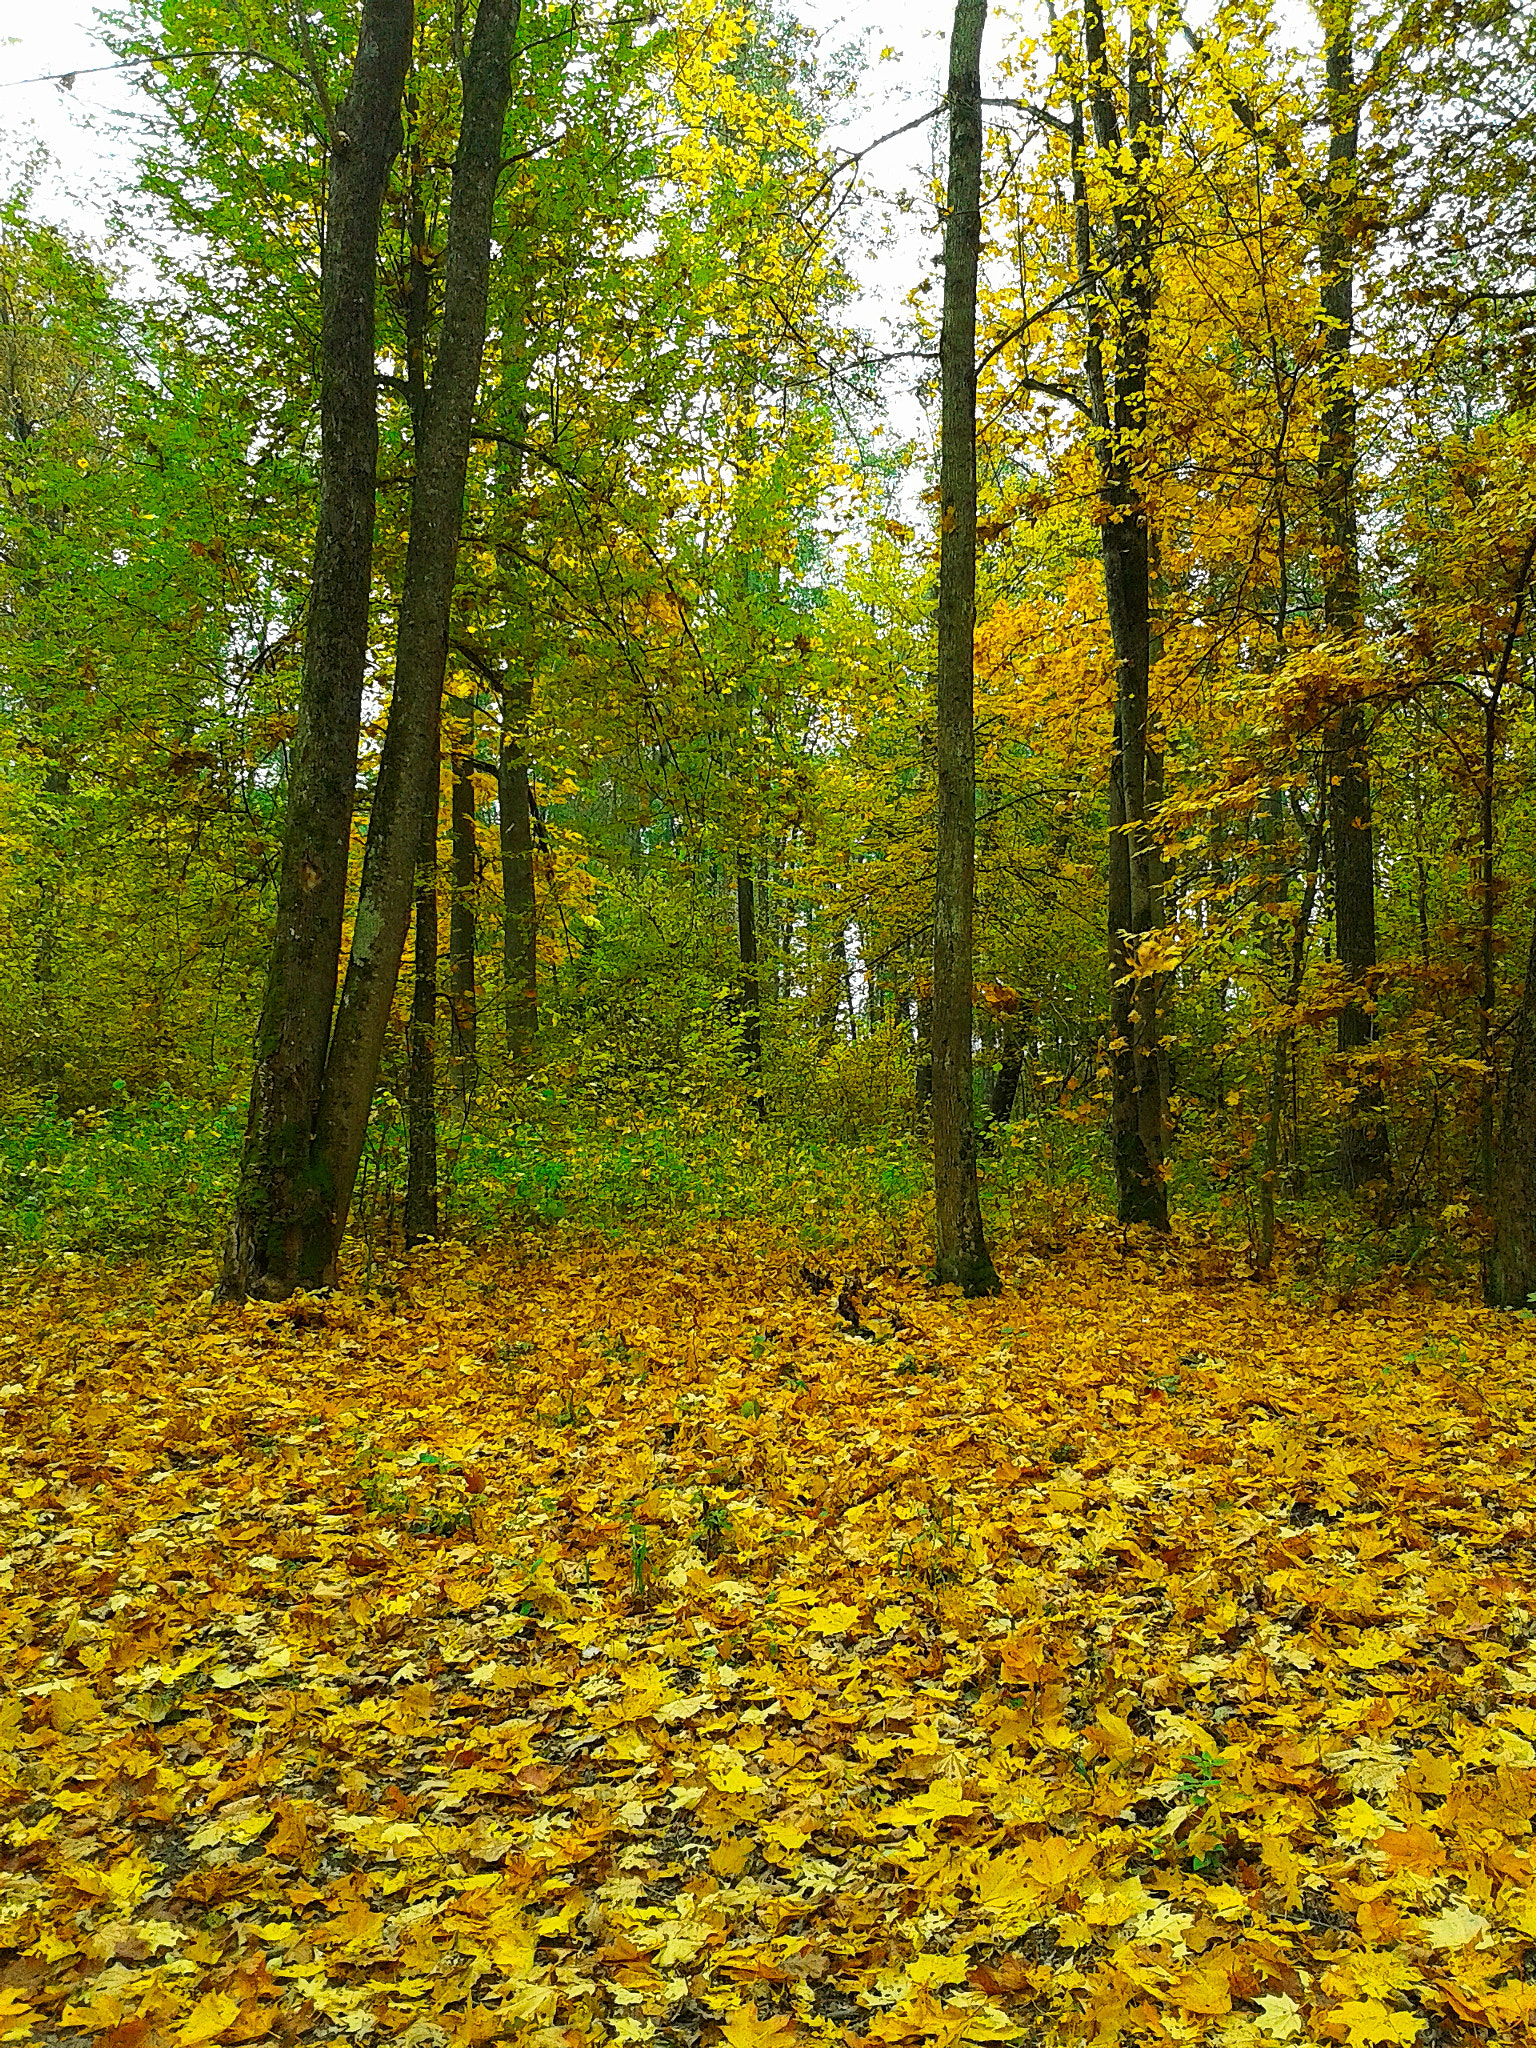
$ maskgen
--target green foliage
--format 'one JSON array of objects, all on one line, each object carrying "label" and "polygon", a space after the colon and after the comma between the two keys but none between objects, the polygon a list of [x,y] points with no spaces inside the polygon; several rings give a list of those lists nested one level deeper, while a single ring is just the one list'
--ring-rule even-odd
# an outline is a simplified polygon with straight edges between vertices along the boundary
[{"label": "green foliage", "polygon": [[0,1243],[16,1257],[61,1250],[100,1255],[157,1254],[206,1247],[226,1201],[237,1156],[241,1118],[233,1107],[215,1110],[163,1094],[68,1118],[50,1105],[0,1121]]}]

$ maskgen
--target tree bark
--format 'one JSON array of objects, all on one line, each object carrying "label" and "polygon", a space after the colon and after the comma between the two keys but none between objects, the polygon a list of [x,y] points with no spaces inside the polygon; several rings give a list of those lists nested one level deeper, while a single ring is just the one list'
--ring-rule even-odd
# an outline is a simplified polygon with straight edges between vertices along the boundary
[{"label": "tree bark", "polygon": [[[1354,70],[1352,0],[1331,0],[1325,16],[1325,61],[1330,132],[1327,191],[1318,210],[1324,398],[1318,456],[1318,491],[1323,524],[1323,605],[1325,634],[1345,646],[1358,640],[1363,630],[1359,561],[1357,481],[1357,407],[1352,370],[1354,275],[1352,212],[1357,199],[1358,107]],[[1376,1038],[1372,981],[1378,964],[1372,804],[1367,727],[1363,708],[1352,703],[1335,717],[1326,736],[1329,832],[1334,882],[1336,947],[1348,994],[1337,1024],[1337,1053],[1348,1075]],[[1352,1190],[1391,1173],[1382,1089],[1369,1077],[1350,1081],[1352,1100],[1339,1134],[1336,1165],[1342,1183]]]},{"label": "tree bark", "polygon": [[976,299],[981,237],[982,118],[979,63],[987,0],[956,0],[949,73],[949,157],[941,335],[940,562],[937,620],[937,831],[932,1032],[932,1098],[937,1279],[973,1296],[996,1293],[1000,1284],[985,1238],[979,1195],[973,1095],[973,941],[975,822],[974,643],[976,571]]},{"label": "tree bark", "polygon": [[471,434],[486,331],[492,224],[521,0],[480,0],[464,72],[461,124],[454,160],[444,276],[443,316],[411,492],[410,527],[397,633],[394,687],[365,850],[352,943],[321,1094],[311,1175],[321,1201],[294,1259],[296,1282],[331,1284],[334,1278],[409,922],[423,792],[436,760],[449,625]]},{"label": "tree bark", "polygon": [[[403,1227],[407,1248],[437,1238],[439,1227],[436,1029],[439,990],[438,823],[440,803],[439,778],[435,762],[424,796],[415,899],[412,1009],[407,1038],[407,1179]],[[427,391],[427,356],[431,290],[417,94],[407,92],[409,184],[407,284],[405,294],[406,380],[415,459],[419,459],[424,431]]]},{"label": "tree bark", "polygon": [[471,697],[452,721],[451,770],[451,828],[452,896],[450,906],[449,960],[450,1002],[453,1031],[451,1068],[455,1094],[462,1110],[471,1104],[478,1084],[477,979],[476,975],[478,858],[475,809],[474,760],[475,733],[474,704]]},{"label": "tree bark", "polygon": [[375,299],[380,212],[389,171],[401,141],[400,107],[412,49],[412,0],[365,0],[350,83],[332,124],[321,276],[319,388],[320,482],[295,743],[289,781],[274,936],[268,961],[239,1181],[220,1283],[221,1296],[281,1298],[298,1275],[301,1248],[326,1213],[328,1190],[315,1179],[311,1149],[338,975],[368,642],[378,447],[375,372]]},{"label": "tree bark", "polygon": [[[1129,165],[1113,88],[1102,0],[1085,0],[1084,39],[1095,144],[1115,177],[1112,216],[1116,283],[1111,301],[1090,295],[1087,366],[1101,481],[1101,558],[1116,679],[1108,863],[1111,1119],[1119,1221],[1169,1228],[1164,1167],[1167,1069],[1159,1018],[1165,977],[1142,951],[1163,916],[1161,852],[1152,830],[1150,795],[1160,787],[1161,766],[1151,732],[1150,683],[1153,653],[1150,522],[1139,473],[1147,415],[1148,369],[1155,288],[1153,224],[1144,171],[1155,137],[1152,32],[1145,4],[1133,9],[1128,60],[1127,118]],[[1081,112],[1073,112],[1077,268],[1086,287],[1094,270]],[[1114,346],[1106,350],[1106,310],[1113,321]]]}]

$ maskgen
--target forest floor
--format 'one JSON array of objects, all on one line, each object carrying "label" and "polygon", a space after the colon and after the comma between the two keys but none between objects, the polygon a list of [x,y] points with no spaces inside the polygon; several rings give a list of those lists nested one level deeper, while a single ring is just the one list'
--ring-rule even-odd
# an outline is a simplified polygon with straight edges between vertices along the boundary
[{"label": "forest floor", "polygon": [[1260,2044],[1536,2041],[1535,1322],[1405,1295],[1328,1316],[1103,1229],[1016,1270],[1000,1300],[970,1305],[901,1270],[817,1292],[793,1254],[723,1229],[706,1243],[423,1256],[390,1301],[342,1296],[239,1310],[212,1305],[198,1276],[55,1265],[0,1288],[0,1657],[0,2040],[153,2048],[269,2040],[725,2044],[1136,2041]]}]

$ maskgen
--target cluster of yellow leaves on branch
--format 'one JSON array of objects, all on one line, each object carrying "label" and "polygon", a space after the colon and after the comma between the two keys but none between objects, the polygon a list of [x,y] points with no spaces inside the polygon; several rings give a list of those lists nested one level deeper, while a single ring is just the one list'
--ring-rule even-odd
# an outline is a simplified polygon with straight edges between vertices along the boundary
[{"label": "cluster of yellow leaves on branch", "polygon": [[970,1306],[899,1271],[819,1292],[795,1261],[746,1242],[424,1257],[390,1300],[339,1297],[229,1310],[166,1276],[42,1276],[9,1285],[0,1340],[5,1695],[0,1710],[0,2039],[147,2048],[348,2038],[434,2048],[504,2037],[541,2048],[652,2040],[682,2048],[1069,2042],[1435,2044],[1536,2041],[1536,1646],[1531,1625],[1532,1340],[1525,1319],[1412,1302],[1325,1320],[1092,1231],[991,1303]]}]

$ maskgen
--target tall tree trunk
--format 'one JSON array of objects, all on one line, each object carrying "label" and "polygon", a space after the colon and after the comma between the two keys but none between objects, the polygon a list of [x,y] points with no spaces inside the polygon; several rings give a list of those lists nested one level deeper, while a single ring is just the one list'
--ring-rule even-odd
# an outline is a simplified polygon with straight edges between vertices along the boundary
[{"label": "tall tree trunk", "polygon": [[[437,1238],[439,1227],[436,1029],[439,991],[438,824],[440,801],[439,777],[435,766],[424,795],[414,914],[413,985],[407,1052],[407,1180],[403,1226],[407,1248]],[[408,266],[405,299],[406,377],[415,458],[419,458],[423,437],[428,384],[427,359],[431,289],[417,96],[414,90],[407,93],[409,185]]]},{"label": "tall tree trunk", "polygon": [[407,1248],[437,1238],[439,1231],[436,1077],[436,1036],[439,932],[437,878],[439,783],[435,771],[430,780],[423,811],[414,907],[413,992],[408,1038],[407,1089],[407,1182],[403,1232]]},{"label": "tall tree trunk", "polygon": [[476,835],[474,764],[475,731],[474,702],[470,697],[452,722],[451,843],[452,868],[449,949],[451,1015],[453,1020],[452,1069],[455,1093],[462,1110],[472,1102],[478,1082],[477,993],[476,977],[478,858]]},{"label": "tall tree trunk", "polygon": [[[1113,89],[1102,0],[1085,0],[1084,35],[1095,144],[1114,176],[1113,233],[1117,282],[1107,305],[1097,289],[1089,301],[1088,373],[1102,490],[1101,557],[1116,678],[1108,866],[1109,956],[1113,1146],[1119,1220],[1168,1229],[1164,1168],[1167,1068],[1159,1012],[1165,977],[1142,951],[1163,915],[1161,854],[1151,824],[1152,801],[1160,787],[1161,765],[1151,731],[1150,684],[1153,650],[1150,515],[1141,487],[1140,466],[1147,414],[1147,382],[1154,295],[1154,232],[1145,169],[1155,138],[1152,28],[1145,3],[1133,9],[1128,60],[1128,157]],[[1081,114],[1073,112],[1077,268],[1085,287],[1095,274]],[[1113,321],[1114,347],[1105,349],[1106,315]]]},{"label": "tall tree trunk", "polygon": [[410,913],[423,793],[437,757],[449,619],[462,518],[467,464],[486,328],[492,226],[520,0],[480,0],[464,72],[461,126],[454,161],[444,276],[443,317],[411,492],[410,527],[398,624],[393,694],[365,850],[351,949],[332,1036],[317,1120],[312,1179],[323,1201],[298,1250],[293,1278],[300,1283],[332,1283],[364,1138]]},{"label": "tall tree trunk", "polygon": [[940,562],[937,616],[937,831],[932,1025],[932,1107],[937,1279],[973,1296],[998,1292],[1000,1283],[986,1242],[979,1200],[973,1096],[973,944],[975,811],[974,652],[977,502],[975,321],[981,230],[982,118],[979,63],[987,0],[956,0],[949,69],[949,155],[941,335]]},{"label": "tall tree trunk", "polygon": [[377,465],[375,302],[380,212],[389,170],[401,142],[400,108],[412,45],[412,0],[364,0],[350,86],[333,119],[322,254],[319,388],[320,486],[305,633],[298,724],[289,781],[274,936],[268,963],[238,1187],[220,1283],[222,1296],[280,1298],[295,1284],[302,1246],[326,1211],[328,1191],[314,1179],[311,1149],[338,975],[368,642]]},{"label": "tall tree trunk", "polygon": [[[1346,645],[1358,640],[1363,630],[1359,560],[1357,489],[1357,406],[1353,378],[1354,289],[1353,214],[1356,202],[1359,106],[1354,74],[1352,0],[1326,0],[1325,61],[1330,132],[1327,191],[1318,208],[1324,401],[1318,455],[1318,487],[1323,526],[1323,623],[1329,637]],[[1373,978],[1377,965],[1376,908],[1368,731],[1363,707],[1352,703],[1339,712],[1326,735],[1329,829],[1334,882],[1336,946],[1348,993],[1337,1023],[1337,1051],[1346,1071],[1375,1041]],[[1391,1172],[1382,1089],[1369,1077],[1349,1080],[1352,1100],[1339,1134],[1336,1165],[1344,1186],[1355,1189]]]}]

